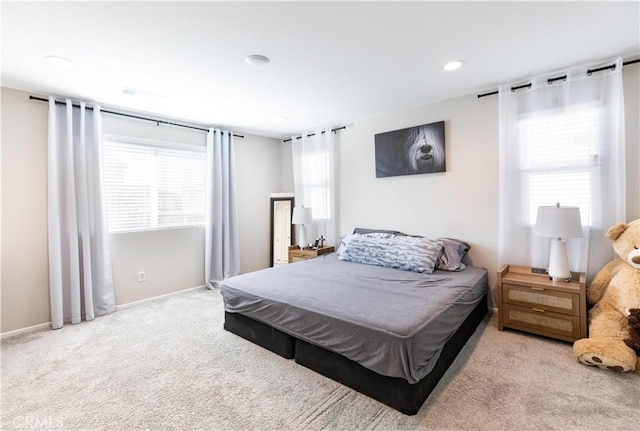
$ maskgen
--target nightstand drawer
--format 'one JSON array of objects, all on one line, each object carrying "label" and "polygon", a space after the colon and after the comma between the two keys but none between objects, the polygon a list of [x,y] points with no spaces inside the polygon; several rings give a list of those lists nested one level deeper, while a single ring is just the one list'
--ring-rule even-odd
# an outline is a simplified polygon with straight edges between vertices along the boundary
[{"label": "nightstand drawer", "polygon": [[569,341],[574,341],[581,338],[580,331],[580,317],[576,316],[545,311],[539,308],[529,308],[507,304],[503,304],[503,315],[504,325],[509,327],[543,335],[554,336]]},{"label": "nightstand drawer", "polygon": [[292,255],[289,260],[289,263],[293,263],[303,261],[308,259],[312,259],[314,257],[308,257],[298,256]]},{"label": "nightstand drawer", "polygon": [[569,314],[576,316],[580,315],[580,295],[576,293],[563,292],[552,290],[539,286],[525,286],[505,283],[501,285],[503,290],[502,294],[503,302],[530,308],[538,308],[547,311]]}]

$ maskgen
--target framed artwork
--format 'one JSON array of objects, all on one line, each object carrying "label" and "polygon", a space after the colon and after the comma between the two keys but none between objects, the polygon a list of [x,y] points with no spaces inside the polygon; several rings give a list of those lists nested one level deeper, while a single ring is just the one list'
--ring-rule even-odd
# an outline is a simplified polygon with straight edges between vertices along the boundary
[{"label": "framed artwork", "polygon": [[376,174],[377,178],[394,176],[442,172],[446,172],[445,157],[444,121],[432,123],[399,130],[382,133],[375,135],[375,150]]}]

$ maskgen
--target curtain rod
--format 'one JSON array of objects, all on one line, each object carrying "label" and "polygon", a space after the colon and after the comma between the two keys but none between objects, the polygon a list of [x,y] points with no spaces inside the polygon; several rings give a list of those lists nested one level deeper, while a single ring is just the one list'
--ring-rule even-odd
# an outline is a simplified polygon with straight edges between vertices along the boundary
[{"label": "curtain rod", "polygon": [[[210,130],[204,128],[192,126],[160,120],[119,112],[101,109],[101,112],[104,113],[121,116],[125,117],[154,122],[158,125],[163,124],[191,129],[208,132]],[[39,101],[48,102],[48,99],[38,97],[30,95],[29,98],[31,100],[35,100]],[[65,105],[65,102],[55,100],[56,105]],[[245,137],[242,135],[233,134],[234,137],[241,138]],[[80,106],[74,103],[73,107],[79,108]],[[88,110],[93,110],[93,107],[87,107]]]},{"label": "curtain rod", "polygon": [[[346,126],[341,126],[343,127],[339,127],[331,129],[331,132],[335,132],[334,133],[339,130],[346,129]],[[310,137],[315,136],[315,133],[310,133],[305,136]],[[288,138],[288,139],[283,140],[283,142],[287,142],[292,141],[292,138]],[[295,137],[296,140],[302,139],[302,135],[300,136]],[[320,132],[323,134],[326,132],[324,131]]]},{"label": "curtain rod", "polygon": [[[586,74],[590,75],[595,72],[603,71],[608,69],[615,70],[616,64],[611,65],[602,67],[594,69],[588,69]],[[566,79],[566,75],[554,78],[547,79],[548,84],[551,84],[556,81]],[[477,95],[477,98],[481,98],[484,97],[498,94],[498,90],[495,91]],[[531,83],[530,83],[518,86],[511,87],[511,91],[514,91],[518,89],[531,87]],[[623,66],[640,63],[640,59],[630,60],[632,61],[623,62]]]}]

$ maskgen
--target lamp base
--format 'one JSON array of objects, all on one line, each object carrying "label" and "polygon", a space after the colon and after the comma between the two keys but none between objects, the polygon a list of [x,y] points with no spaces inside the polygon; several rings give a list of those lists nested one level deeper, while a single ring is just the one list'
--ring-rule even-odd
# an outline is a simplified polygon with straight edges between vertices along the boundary
[{"label": "lamp base", "polygon": [[308,245],[306,231],[306,226],[304,225],[299,225],[298,245],[300,249],[305,249]]},{"label": "lamp base", "polygon": [[555,237],[551,242],[550,256],[548,273],[550,278],[554,281],[569,281],[571,278],[571,273],[569,269],[567,251],[566,241]]}]

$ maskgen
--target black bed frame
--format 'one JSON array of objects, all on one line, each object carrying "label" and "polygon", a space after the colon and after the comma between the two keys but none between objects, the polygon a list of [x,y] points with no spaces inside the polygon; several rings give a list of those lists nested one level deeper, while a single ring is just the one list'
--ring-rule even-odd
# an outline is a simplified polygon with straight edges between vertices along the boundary
[{"label": "black bed frame", "polygon": [[445,345],[432,371],[417,383],[411,384],[405,379],[380,375],[341,355],[299,339],[263,323],[237,313],[225,313],[225,329],[288,359],[295,359],[297,363],[315,371],[400,411],[408,415],[415,415],[481,322],[488,311],[486,295],[469,315],[460,327]]}]

